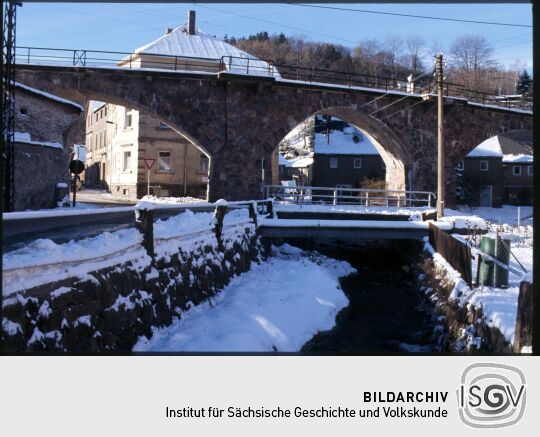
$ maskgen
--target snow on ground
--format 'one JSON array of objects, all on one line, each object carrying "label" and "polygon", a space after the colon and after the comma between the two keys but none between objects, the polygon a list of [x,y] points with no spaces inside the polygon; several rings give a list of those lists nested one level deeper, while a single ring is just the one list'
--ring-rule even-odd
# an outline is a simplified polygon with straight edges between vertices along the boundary
[{"label": "snow on ground", "polygon": [[490,287],[476,287],[470,288],[461,277],[460,273],[453,268],[440,254],[436,253],[431,245],[425,240],[425,249],[432,254],[434,262],[446,271],[448,276],[455,284],[449,299],[456,301],[460,307],[465,307],[471,305],[482,308],[483,312],[486,317],[488,326],[498,328],[509,343],[513,344],[515,332],[515,326],[517,314],[517,306],[519,291],[519,280],[514,280],[509,283],[510,287],[505,289]]},{"label": "snow on ground", "polygon": [[[504,205],[500,208],[482,207],[467,207],[461,206],[456,210],[445,208],[445,215],[447,216],[472,215],[480,217],[491,222],[496,223],[516,225],[517,223],[518,206]],[[533,206],[521,206],[520,209],[522,224],[532,224],[532,219],[526,219],[533,216]]]},{"label": "snow on ground", "polygon": [[356,272],[348,263],[327,258],[321,255],[305,256],[301,250],[285,244],[279,249],[274,248],[273,257],[259,265],[253,265],[251,270],[233,279],[228,286],[211,300],[190,309],[169,327],[155,330],[151,338],[141,337],[133,351],[201,351],[246,352],[299,351],[304,344],[320,331],[329,330],[335,325],[336,314],[349,303],[339,285],[338,278]]},{"label": "snow on ground", "polygon": [[471,229],[475,228],[478,230],[487,230],[488,226],[486,222],[483,218],[477,216],[461,215],[449,215],[440,219],[440,221],[454,224],[453,225],[455,229]]},{"label": "snow on ground", "polygon": [[[505,205],[501,208],[489,208],[485,207],[471,208],[461,208],[457,210],[445,209],[446,221],[460,222],[466,229],[471,224],[485,222],[483,229],[490,231],[485,236],[495,238],[498,232],[500,237],[511,240],[511,248],[509,281],[508,288],[502,288],[483,286],[474,286],[470,288],[462,279],[460,274],[448,264],[444,258],[433,251],[432,247],[426,242],[426,249],[433,254],[435,262],[445,269],[453,280],[455,286],[450,297],[458,302],[461,307],[472,305],[476,307],[481,307],[487,319],[487,325],[498,328],[509,343],[513,344],[514,338],[520,282],[524,280],[532,281],[533,259],[533,230],[531,225],[517,227],[517,206]],[[467,240],[472,247],[475,258],[472,263],[473,281],[478,269],[477,254],[480,238],[457,236],[461,240]],[[532,224],[532,206],[521,207],[521,224],[528,223]],[[463,216],[471,213],[472,217]],[[527,222],[524,217],[530,217]]]}]

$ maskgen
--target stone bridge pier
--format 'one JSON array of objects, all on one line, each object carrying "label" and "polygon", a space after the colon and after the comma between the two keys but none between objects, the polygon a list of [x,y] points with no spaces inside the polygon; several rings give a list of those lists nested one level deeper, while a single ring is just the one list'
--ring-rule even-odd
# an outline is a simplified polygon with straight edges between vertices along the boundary
[{"label": "stone bridge pier", "polygon": [[[272,182],[271,156],[282,139],[297,125],[313,114],[335,115],[362,131],[374,142],[385,163],[388,188],[436,192],[437,170],[437,109],[435,99],[424,100],[418,95],[290,81],[277,81],[272,78],[243,76],[231,74],[197,73],[118,69],[24,65],[17,68],[18,81],[50,93],[80,101],[95,100],[113,103],[138,110],[160,120],[188,139],[210,157],[209,201],[218,199],[239,200],[253,199],[261,196],[262,175],[261,160],[265,160],[265,183]],[[532,113],[523,112],[472,104],[463,99],[445,98],[446,203],[449,207],[455,202],[454,168],[465,155],[483,141],[505,131],[532,128]]]}]

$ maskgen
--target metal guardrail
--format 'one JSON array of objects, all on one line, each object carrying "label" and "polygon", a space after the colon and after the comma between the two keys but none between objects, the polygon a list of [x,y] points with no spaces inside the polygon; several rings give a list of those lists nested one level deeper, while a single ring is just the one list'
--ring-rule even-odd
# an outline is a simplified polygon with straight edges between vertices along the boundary
[{"label": "metal guardrail", "polygon": [[[26,64],[93,67],[106,67],[136,69],[146,68],[188,72],[201,72],[212,73],[225,72],[257,76],[266,76],[312,83],[335,84],[351,87],[364,87],[388,91],[407,91],[407,80],[392,77],[378,76],[347,71],[332,70],[294,65],[277,64],[273,61],[247,57],[225,56],[213,59],[207,58],[144,53],[142,65],[139,53],[127,52],[18,46],[15,50],[15,62],[20,65]],[[532,98],[516,99],[503,99],[483,91],[467,89],[464,85],[448,82],[444,83],[444,95],[482,104],[522,109],[532,109]],[[416,93],[427,95],[431,93],[431,80],[429,76],[415,81]]]},{"label": "metal guardrail", "polygon": [[321,204],[344,205],[375,206],[383,206],[387,207],[392,206],[400,207],[415,206],[425,206],[430,207],[435,204],[436,197],[434,193],[425,191],[413,191],[378,189],[340,188],[322,187],[302,186],[290,187],[279,185],[265,185],[263,188],[263,196],[268,199],[272,198],[280,203],[301,204]]},{"label": "metal guardrail", "polygon": [[42,238],[50,239],[58,243],[92,237],[106,231],[110,232],[131,227],[137,227],[141,230],[140,219],[142,215],[151,216],[152,225],[147,220],[145,224],[146,228],[153,225],[156,220],[168,218],[188,210],[195,212],[215,212],[220,208],[226,207],[224,211],[241,208],[248,208],[250,212],[250,218],[256,224],[258,214],[265,214],[272,210],[271,200],[255,200],[220,203],[176,204],[153,204],[144,202],[134,207],[65,211],[57,212],[53,210],[44,214],[31,212],[3,214],[3,245],[4,253],[9,249],[16,249],[32,241]]}]

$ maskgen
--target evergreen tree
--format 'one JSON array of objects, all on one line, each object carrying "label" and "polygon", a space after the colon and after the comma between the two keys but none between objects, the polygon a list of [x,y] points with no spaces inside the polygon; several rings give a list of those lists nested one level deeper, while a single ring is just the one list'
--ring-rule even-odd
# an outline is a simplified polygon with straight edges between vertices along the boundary
[{"label": "evergreen tree", "polygon": [[526,94],[527,92],[530,88],[532,84],[532,79],[526,70],[525,70],[520,74],[516,87],[516,92],[522,94]]}]

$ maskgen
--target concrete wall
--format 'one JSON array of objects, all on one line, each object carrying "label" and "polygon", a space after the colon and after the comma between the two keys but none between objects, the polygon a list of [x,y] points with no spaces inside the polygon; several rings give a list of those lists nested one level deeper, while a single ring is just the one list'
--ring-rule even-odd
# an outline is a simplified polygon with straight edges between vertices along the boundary
[{"label": "concrete wall", "polygon": [[16,211],[31,209],[54,208],[59,199],[59,192],[56,187],[58,183],[67,183],[69,178],[68,167],[73,144],[81,142],[82,131],[79,125],[79,118],[83,121],[83,117],[80,111],[74,106],[57,102],[26,90],[17,87],[15,97],[15,131],[30,134],[31,142],[60,143],[64,148],[56,148],[35,144],[16,142],[14,157],[14,207]]}]

